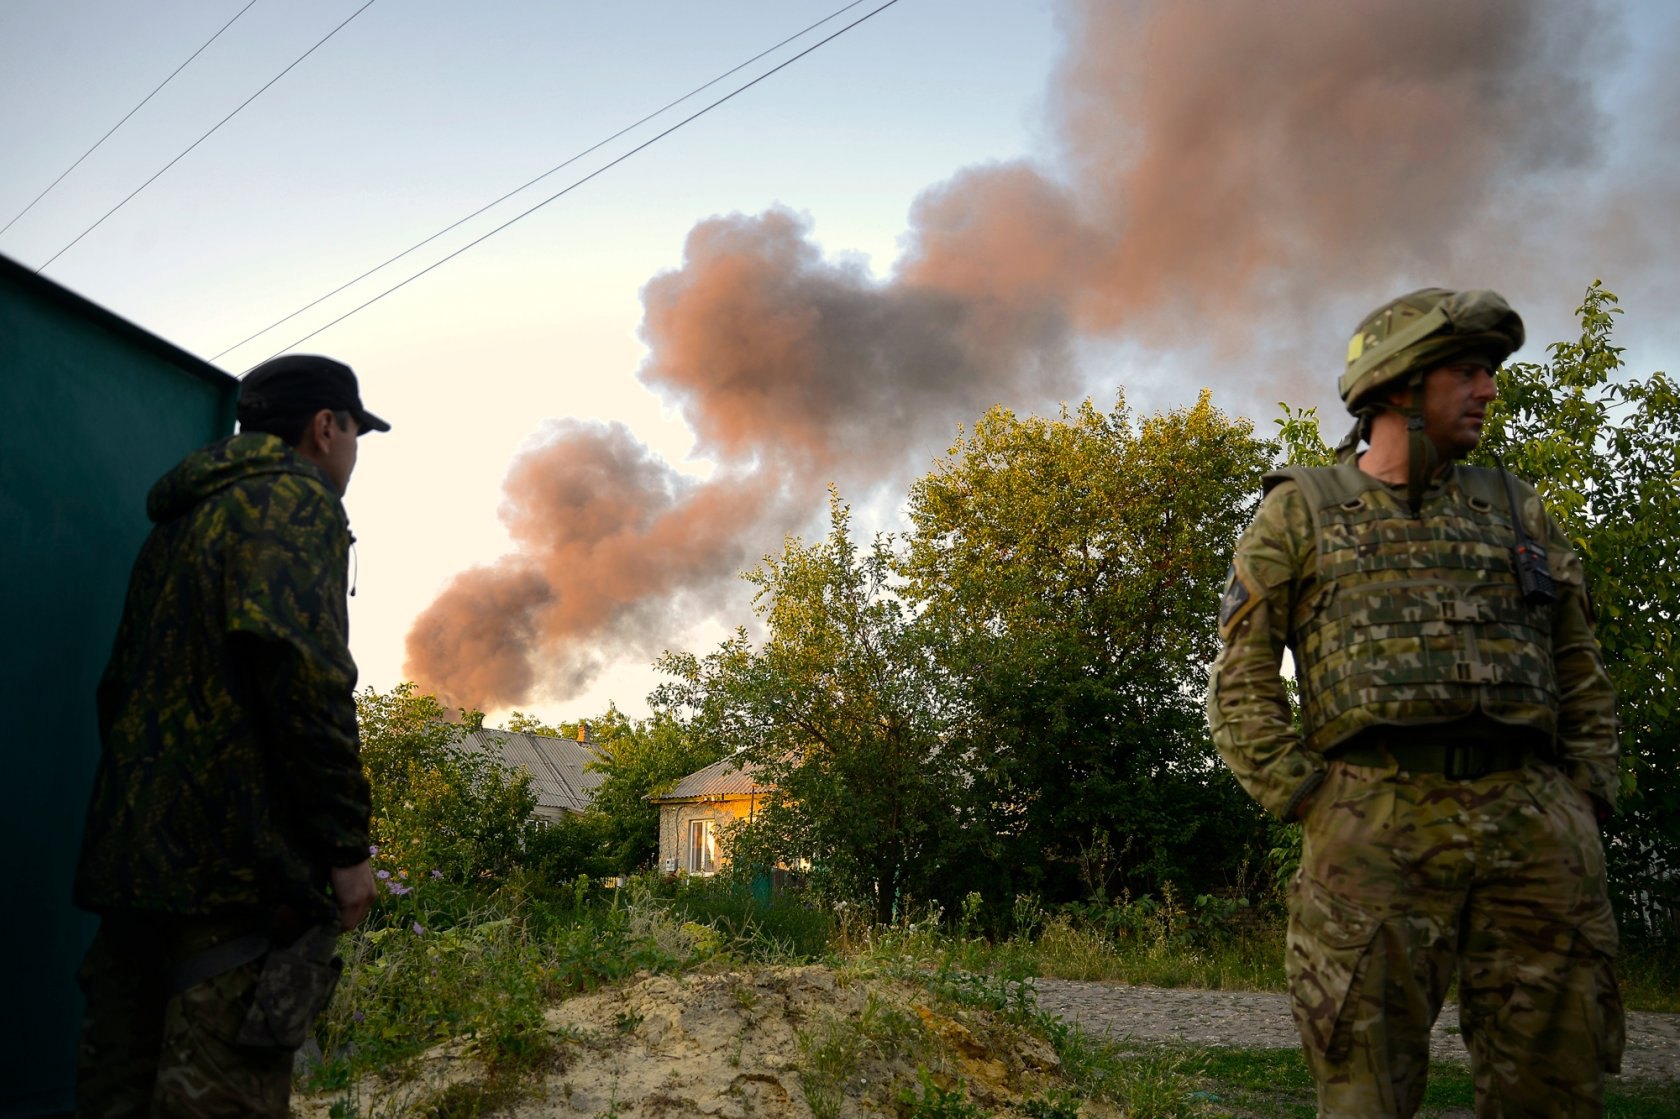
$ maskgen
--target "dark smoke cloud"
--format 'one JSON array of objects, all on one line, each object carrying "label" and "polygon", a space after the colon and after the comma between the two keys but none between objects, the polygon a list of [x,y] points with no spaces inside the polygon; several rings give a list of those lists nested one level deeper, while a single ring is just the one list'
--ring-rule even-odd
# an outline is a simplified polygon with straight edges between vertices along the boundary
[{"label": "dark smoke cloud", "polygon": [[[1514,234],[1557,203],[1556,184],[1596,166],[1602,124],[1589,83],[1602,16],[1584,5],[1523,0],[1304,0],[1285,6],[1240,0],[1119,4],[1089,0],[1066,9],[1068,51],[1053,81],[1054,124],[1064,155],[1057,169],[1017,162],[965,169],[916,200],[904,256],[889,281],[876,281],[860,266],[825,260],[803,220],[784,210],[708,219],[690,232],[681,269],[651,279],[644,292],[645,384],[678,404],[717,475],[697,484],[656,459],[622,428],[562,423],[512,465],[502,512],[519,551],[459,577],[420,618],[409,638],[409,674],[454,701],[492,707],[578,692],[605,663],[657,650],[731,589],[734,575],[819,509],[822,487],[833,480],[853,495],[902,480],[961,424],[998,401],[1038,407],[1078,390],[1068,353],[1085,336],[1217,356],[1240,405],[1254,402],[1240,378],[1266,375],[1258,401],[1322,399],[1339,339],[1359,313],[1394,292],[1428,283],[1493,286],[1503,266],[1537,266]],[[1304,351],[1317,371],[1294,380],[1273,373]],[[1263,352],[1256,338],[1293,339]]]}]

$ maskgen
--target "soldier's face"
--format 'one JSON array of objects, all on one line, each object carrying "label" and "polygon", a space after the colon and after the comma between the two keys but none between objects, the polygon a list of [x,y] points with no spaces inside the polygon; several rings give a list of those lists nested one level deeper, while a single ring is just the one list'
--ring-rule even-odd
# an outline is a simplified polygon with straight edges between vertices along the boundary
[{"label": "soldier's face", "polygon": [[1467,361],[1446,364],[1429,371],[1423,379],[1425,433],[1430,437],[1443,458],[1458,459],[1467,456],[1479,443],[1488,405],[1496,398],[1496,387],[1492,370],[1482,363]]},{"label": "soldier's face", "polygon": [[341,497],[345,494],[357,461],[358,441],[360,430],[358,422],[353,416],[348,418],[346,427],[339,427],[331,413],[327,413],[328,422],[323,426],[320,444],[320,457],[316,460],[335,487]]}]

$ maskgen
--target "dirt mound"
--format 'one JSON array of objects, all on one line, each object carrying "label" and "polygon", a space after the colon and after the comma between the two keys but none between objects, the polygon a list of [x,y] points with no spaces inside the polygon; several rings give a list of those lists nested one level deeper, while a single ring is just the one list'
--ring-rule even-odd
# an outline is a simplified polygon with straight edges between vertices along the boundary
[{"label": "dirt mound", "polygon": [[[943,1116],[1025,1111],[1041,1116],[1058,1115],[1059,1059],[1045,1040],[986,1011],[946,1004],[914,984],[817,966],[744,968],[673,976],[646,976],[554,1005],[545,1013],[546,1025],[556,1042],[552,1058],[516,1079],[479,1061],[468,1044],[441,1045],[398,1082],[358,1085],[354,1111],[362,1116],[405,1114],[546,1116],[583,1115],[632,1119],[693,1115],[735,1119],[813,1116],[817,1119],[886,1114]],[[294,1112],[327,1119],[333,1098],[298,1099]],[[1097,1117],[1106,1110],[1086,1102],[1081,1114]]]}]

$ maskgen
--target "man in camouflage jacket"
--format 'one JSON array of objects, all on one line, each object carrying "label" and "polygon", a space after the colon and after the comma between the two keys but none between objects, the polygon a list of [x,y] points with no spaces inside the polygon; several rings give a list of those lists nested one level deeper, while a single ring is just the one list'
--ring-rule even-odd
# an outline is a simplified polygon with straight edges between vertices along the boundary
[{"label": "man in camouflage jacket", "polygon": [[[1601,1115],[1605,1073],[1619,1070],[1623,1021],[1612,965],[1618,947],[1596,824],[1614,808],[1618,786],[1615,702],[1592,627],[1580,560],[1527,483],[1455,462],[1476,448],[1498,365],[1523,342],[1521,320],[1495,292],[1424,289],[1389,303],[1366,319],[1351,344],[1340,391],[1358,420],[1334,467],[1269,474],[1259,512],[1238,543],[1219,621],[1225,648],[1212,669],[1208,702],[1211,733],[1223,758],[1250,794],[1276,818],[1303,821],[1302,866],[1291,885],[1287,964],[1294,1009],[1323,1116],[1410,1116],[1425,1088],[1429,1033],[1455,973],[1479,1116]],[[1301,700],[1298,729],[1279,672],[1284,650],[1292,652]]]},{"label": "man in camouflage jacket", "polygon": [[87,998],[79,1081],[79,1114],[92,1116],[287,1114],[292,1052],[237,1043],[269,956],[311,930],[354,927],[372,903],[373,881],[368,865],[370,796],[361,768],[353,692],[357,672],[348,649],[345,586],[350,535],[341,499],[355,464],[358,434],[390,426],[363,409],[350,368],[325,358],[290,354],[251,371],[240,388],[240,433],[194,452],[153,486],[147,501],[153,528],[135,564],[115,645],[97,693],[102,748],[75,886],[76,904],[101,915],[100,928],[80,975]]}]

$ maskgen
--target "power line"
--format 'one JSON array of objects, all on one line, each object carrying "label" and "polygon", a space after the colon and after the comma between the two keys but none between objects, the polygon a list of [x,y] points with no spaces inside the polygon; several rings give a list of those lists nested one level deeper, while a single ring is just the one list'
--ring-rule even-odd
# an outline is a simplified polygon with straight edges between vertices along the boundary
[{"label": "power line", "polygon": [[212,356],[209,360],[214,362],[358,283],[568,166],[730,76],[860,4],[864,0],[853,0],[844,6],[628,125],[442,229],[247,337]]},{"label": "power line", "polygon": [[558,199],[761,82],[894,5],[899,0],[887,0],[881,5],[840,29],[619,156],[406,279],[376,295],[271,355],[276,356],[287,352],[388,296]]},{"label": "power line", "polygon": [[97,141],[4,226],[0,228],[0,234],[4,234],[73,171],[189,64],[194,60],[255,4],[258,0],[251,0],[237,13],[115,124]]},{"label": "power line", "polygon": [[377,0],[368,0],[331,31],[251,95],[231,112],[160,169],[39,267],[37,273],[41,272],[120,209],[240,112],[259,96],[312,54],[375,2]]}]

